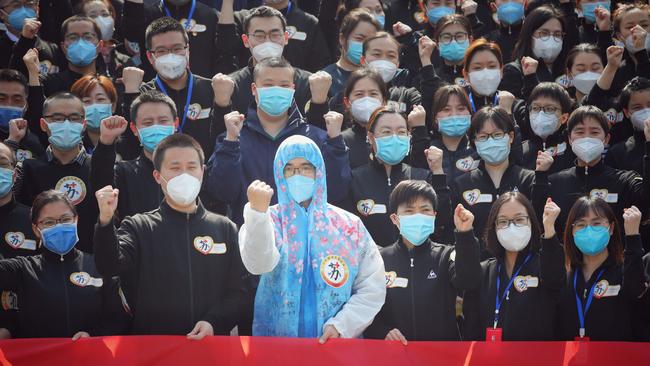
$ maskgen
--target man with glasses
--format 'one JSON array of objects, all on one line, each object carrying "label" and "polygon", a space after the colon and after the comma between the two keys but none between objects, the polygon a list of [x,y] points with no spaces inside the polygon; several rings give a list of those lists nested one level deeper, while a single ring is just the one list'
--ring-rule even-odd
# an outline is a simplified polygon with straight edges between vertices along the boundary
[{"label": "man with glasses", "polygon": [[76,207],[79,214],[78,224],[80,243],[84,245],[80,250],[87,252],[92,252],[92,245],[93,225],[97,216],[97,209],[96,202],[88,197],[90,163],[91,159],[81,144],[82,136],[86,124],[85,119],[84,105],[80,99],[72,94],[66,92],[55,95],[46,99],[43,105],[43,117],[40,121],[40,127],[47,134],[49,143],[44,156],[38,159],[28,159],[24,161],[21,168],[17,172],[15,190],[17,200],[26,205],[31,206],[34,199],[38,194],[49,189],[53,189],[63,192]]}]

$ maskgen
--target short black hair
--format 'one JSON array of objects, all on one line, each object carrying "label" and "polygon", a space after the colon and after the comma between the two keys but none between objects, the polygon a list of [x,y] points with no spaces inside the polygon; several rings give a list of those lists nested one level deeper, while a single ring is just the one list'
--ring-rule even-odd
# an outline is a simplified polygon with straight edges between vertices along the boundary
[{"label": "short black hair", "polygon": [[15,155],[12,148],[8,145],[2,141],[0,141],[0,147],[5,147],[9,152],[8,156],[9,156],[10,163],[13,168],[15,168],[16,164],[16,160]]},{"label": "short black hair", "polygon": [[468,136],[473,147],[475,137],[487,121],[492,121],[493,124],[507,134],[514,131],[515,129],[514,123],[511,116],[502,107],[496,106],[485,106],[479,110],[473,115],[468,132]]},{"label": "short black hair", "polygon": [[173,148],[192,148],[198,152],[200,164],[204,165],[205,155],[199,143],[195,139],[188,135],[180,133],[175,133],[163,139],[157,146],[153,154],[153,162],[155,170],[160,171],[164,158],[166,150]]},{"label": "short black hair", "polygon": [[626,84],[621,93],[619,99],[619,109],[628,109],[628,107],[632,94],[643,91],[650,91],[650,79],[643,77],[637,76],[632,79]]},{"label": "short black hair", "polygon": [[529,109],[533,102],[535,100],[542,97],[546,97],[558,101],[561,107],[563,113],[568,113],[572,111],[573,107],[573,101],[570,96],[566,89],[557,83],[553,82],[542,82],[535,87],[532,91],[529,97],[527,102]]},{"label": "short black hair", "polygon": [[82,111],[82,115],[85,115],[85,110],[84,105],[80,98],[73,94],[69,92],[59,92],[49,97],[44,101],[42,111],[43,116],[47,115],[48,110],[50,106],[53,102],[64,100],[74,100],[78,101]]},{"label": "short black hair", "polygon": [[189,38],[187,33],[185,29],[181,23],[175,19],[170,17],[161,17],[151,22],[147,27],[145,33],[145,45],[146,49],[151,51],[151,42],[153,37],[160,34],[171,32],[177,32],[181,33],[186,44],[190,43],[189,42]]},{"label": "short black hair", "polygon": [[101,30],[95,21],[91,18],[87,16],[83,15],[73,15],[64,21],[61,26],[61,39],[65,40],[65,37],[68,31],[69,24],[75,22],[90,22],[93,26],[94,30],[96,34],[95,34],[98,39],[101,39]]},{"label": "short black hair", "polygon": [[52,189],[44,191],[37,195],[33,202],[31,210],[31,220],[32,224],[37,225],[40,213],[45,206],[51,203],[60,202],[64,202],[72,212],[76,218],[77,212],[75,207],[69,199],[66,194],[62,192],[57,190]]},{"label": "short black hair", "polygon": [[26,97],[29,91],[28,82],[25,76],[21,73],[16,70],[12,69],[4,68],[6,69],[0,69],[0,82],[15,82],[19,83],[23,86]]},{"label": "short black hair", "polygon": [[389,214],[395,213],[400,205],[413,203],[417,198],[423,198],[431,202],[434,210],[437,210],[438,201],[436,192],[428,182],[421,180],[404,180],[396,186],[390,195],[389,200]]},{"label": "short black hair", "polygon": [[135,123],[136,117],[139,109],[142,104],[149,103],[155,103],[166,104],[170,108],[173,118],[176,119],[178,115],[176,107],[174,102],[171,98],[159,91],[155,90],[151,90],[142,93],[131,103],[130,110],[130,114],[131,122]]},{"label": "short black hair", "polygon": [[248,34],[250,23],[252,19],[257,17],[264,18],[270,18],[275,17],[279,18],[282,24],[282,30],[286,32],[287,23],[285,18],[281,12],[271,7],[267,6],[260,6],[251,10],[248,14],[244,20],[243,26],[243,30]]},{"label": "short black hair", "polygon": [[605,66],[606,62],[603,54],[598,46],[594,44],[588,43],[581,43],[571,48],[567,54],[566,59],[566,65],[567,73],[571,69],[575,61],[575,59],[580,53],[594,54],[598,56],[603,66]]},{"label": "short black hair", "polygon": [[610,130],[609,122],[605,114],[597,107],[589,105],[585,105],[578,108],[572,112],[568,120],[568,133],[570,134],[573,129],[579,124],[583,124],[586,119],[591,118],[597,121],[606,134],[608,134]]},{"label": "short black hair", "polygon": [[290,69],[293,75],[295,75],[295,71],[293,67],[287,60],[282,57],[270,57],[262,60],[258,62],[255,66],[253,70],[253,81],[257,80],[262,68],[268,67],[271,68],[286,68]]}]

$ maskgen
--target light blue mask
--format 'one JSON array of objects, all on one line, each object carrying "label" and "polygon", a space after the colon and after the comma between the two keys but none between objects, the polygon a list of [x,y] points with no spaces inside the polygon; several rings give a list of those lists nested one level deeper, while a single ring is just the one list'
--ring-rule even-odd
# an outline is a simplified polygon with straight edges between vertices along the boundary
[{"label": "light blue mask", "polygon": [[582,3],[582,12],[585,20],[589,23],[595,23],[596,21],[595,9],[599,7],[603,8],[609,11],[610,9],[610,1],[602,1],[604,2],[586,3]]},{"label": "light blue mask", "polygon": [[7,19],[10,26],[15,30],[20,31],[23,29],[24,21],[29,18],[36,18],[37,16],[36,12],[32,9],[24,6],[14,10],[9,14]]},{"label": "light blue mask", "polygon": [[71,251],[79,240],[77,233],[77,226],[75,222],[70,224],[58,224],[51,228],[43,229],[41,230],[42,242],[45,247],[52,252],[61,255],[65,255]]},{"label": "light blue mask", "polygon": [[51,133],[51,134],[48,140],[53,146],[60,150],[65,151],[73,149],[81,142],[82,136],[82,132],[84,127],[82,123],[74,123],[66,119],[64,122],[58,123],[48,123],[48,127]]},{"label": "light blue mask", "polygon": [[0,168],[0,197],[4,197],[7,193],[8,194],[12,187],[13,183],[13,176],[14,172],[12,169]]},{"label": "light blue mask", "polygon": [[257,88],[257,92],[259,100],[259,106],[266,114],[273,116],[279,116],[286,112],[291,106],[295,91],[294,89],[275,86],[271,87]]},{"label": "light blue mask", "polygon": [[379,15],[375,14],[374,16],[375,20],[379,23],[381,28],[383,29],[385,25],[385,16],[383,15]]},{"label": "light blue mask", "polygon": [[438,21],[438,20],[444,16],[448,15],[453,14],[455,13],[455,9],[450,7],[442,6],[437,6],[439,7],[434,7],[427,10],[427,16],[428,20],[431,25],[435,25]]},{"label": "light blue mask", "polygon": [[440,54],[442,58],[448,61],[452,62],[456,62],[460,61],[464,58],[465,52],[469,46],[469,40],[459,43],[454,40],[447,44],[440,43]]},{"label": "light blue mask", "polygon": [[465,135],[471,123],[471,115],[454,115],[438,119],[438,130],[441,134],[452,137],[459,137]]},{"label": "light blue mask", "polygon": [[477,140],[475,143],[478,153],[482,159],[488,163],[495,165],[501,163],[507,159],[510,151],[510,145],[509,136],[506,134],[503,138],[499,139],[495,139],[490,137],[485,141],[481,142]]},{"label": "light blue mask", "polygon": [[524,5],[520,3],[510,2],[499,5],[497,8],[497,16],[500,22],[504,23],[506,25],[512,25],[517,23],[521,21],[524,17],[525,10],[524,9]]},{"label": "light blue mask", "polygon": [[79,39],[70,45],[67,50],[67,58],[73,65],[82,67],[88,65],[94,61],[97,56],[97,46],[92,43],[87,41],[83,39]]},{"label": "light blue mask", "polygon": [[435,216],[420,214],[414,214],[412,215],[400,215],[399,218],[401,236],[412,244],[418,246],[424,243],[427,239],[435,231]]},{"label": "light blue mask", "polygon": [[9,123],[12,119],[21,118],[23,114],[24,110],[23,108],[3,106],[0,106],[0,130],[5,131],[5,132],[9,130]]},{"label": "light blue mask", "polygon": [[377,149],[376,156],[383,162],[390,165],[395,165],[401,162],[405,158],[409,151],[410,147],[410,136],[404,136],[392,135],[375,139]]},{"label": "light blue mask", "polygon": [[354,41],[350,40],[349,42],[348,40],[348,45],[346,53],[346,57],[347,57],[349,61],[356,65],[360,65],[361,63],[361,59],[363,48],[363,44],[362,42]]},{"label": "light blue mask", "polygon": [[609,228],[602,226],[589,226],[574,233],[574,241],[577,247],[583,254],[593,256],[603,251],[608,245],[610,238]]},{"label": "light blue mask", "polygon": [[289,193],[292,198],[298,203],[306,201],[312,198],[314,193],[315,187],[315,179],[296,174],[286,179],[287,184]]},{"label": "light blue mask", "polygon": [[85,107],[85,111],[87,124],[88,128],[95,130],[99,129],[102,120],[111,116],[112,114],[112,104],[101,104],[97,103]]},{"label": "light blue mask", "polygon": [[175,130],[175,126],[161,125],[153,125],[138,130],[140,138],[141,143],[145,150],[152,153],[161,141],[168,136],[172,135]]}]

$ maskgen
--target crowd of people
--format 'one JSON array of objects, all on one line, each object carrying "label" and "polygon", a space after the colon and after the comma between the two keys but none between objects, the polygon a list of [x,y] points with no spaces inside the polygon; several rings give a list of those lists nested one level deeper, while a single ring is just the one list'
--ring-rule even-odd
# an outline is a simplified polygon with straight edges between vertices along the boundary
[{"label": "crowd of people", "polygon": [[650,6],[647,1],[542,0],[0,0],[0,338],[73,337],[170,334],[197,340],[216,334],[315,338],[368,338],[397,342],[467,340],[571,340],[650,341],[650,217]]}]

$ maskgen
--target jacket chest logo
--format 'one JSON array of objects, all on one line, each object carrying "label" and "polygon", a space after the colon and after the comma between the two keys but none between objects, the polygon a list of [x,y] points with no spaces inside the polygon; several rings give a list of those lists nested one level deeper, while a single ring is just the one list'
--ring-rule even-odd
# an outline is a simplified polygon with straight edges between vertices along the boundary
[{"label": "jacket chest logo", "polygon": [[73,176],[68,176],[60,179],[55,185],[55,189],[65,194],[72,203],[75,206],[81,203],[84,199],[86,195],[87,191],[85,184],[80,178]]},{"label": "jacket chest logo", "polygon": [[433,269],[431,269],[427,277],[427,279],[431,280],[432,279],[436,279],[437,277],[437,276]]},{"label": "jacket chest logo", "polygon": [[70,282],[77,286],[82,287],[90,286],[99,287],[103,286],[103,278],[94,278],[90,276],[87,272],[74,272],[69,276]]},{"label": "jacket chest logo", "polygon": [[528,276],[517,276],[514,281],[513,284],[516,290],[521,293],[525,291],[529,288],[534,288],[538,287],[539,283],[539,278],[537,277],[526,275]]},{"label": "jacket chest logo", "polygon": [[331,255],[324,258],[321,263],[320,270],[321,277],[326,284],[335,288],[339,288],[346,284],[349,277],[349,269],[345,261],[342,257],[335,255]]},{"label": "jacket chest logo", "polygon": [[211,108],[203,109],[199,103],[196,103],[192,104],[188,107],[187,116],[190,120],[198,120],[208,118],[210,114],[211,110]]},{"label": "jacket chest logo", "polygon": [[595,285],[593,296],[598,299],[605,297],[609,297],[618,296],[620,289],[621,285],[610,285],[607,280],[601,280]]},{"label": "jacket chest logo", "polygon": [[406,288],[408,285],[408,279],[406,278],[397,277],[397,273],[395,271],[391,271],[389,272],[385,272],[386,286],[388,288],[397,288],[395,287]]},{"label": "jacket chest logo", "polygon": [[6,243],[11,247],[15,249],[36,250],[36,241],[32,240],[25,239],[25,235],[21,232],[7,232],[4,237]]},{"label": "jacket chest logo", "polygon": [[493,198],[491,194],[482,194],[479,189],[470,190],[464,191],[462,195],[464,199],[469,205],[473,205],[479,203],[488,203],[492,202]]},{"label": "jacket chest logo", "polygon": [[617,203],[618,201],[618,194],[616,193],[609,193],[607,189],[594,189],[590,191],[590,198],[595,199],[595,198],[599,198],[607,202],[608,203]]},{"label": "jacket chest logo", "polygon": [[387,211],[386,206],[382,204],[375,204],[374,200],[370,199],[363,200],[359,200],[356,206],[359,213],[364,216],[368,216],[374,214],[385,214]]},{"label": "jacket chest logo", "polygon": [[205,255],[214,254],[222,254],[226,253],[227,249],[225,243],[214,243],[214,240],[209,236],[200,236],[194,238],[193,243],[195,249],[201,253]]},{"label": "jacket chest logo", "polygon": [[465,157],[465,158],[457,160],[455,165],[458,170],[466,172],[474,170],[479,167],[480,161],[481,160],[475,160],[470,156]]}]

